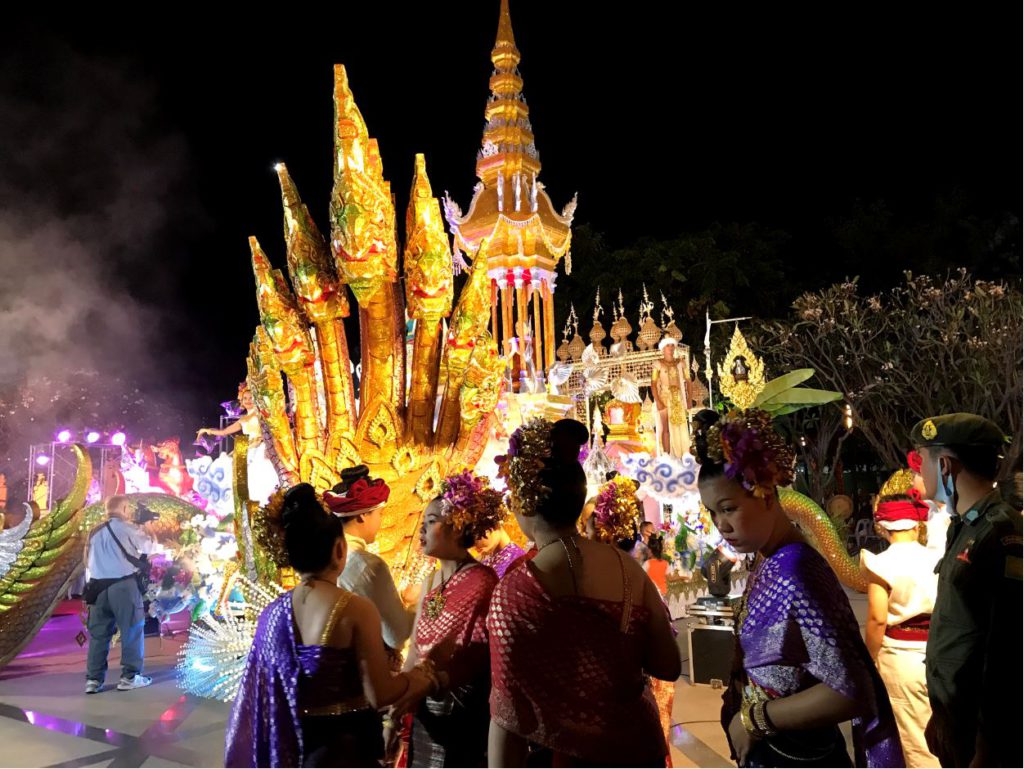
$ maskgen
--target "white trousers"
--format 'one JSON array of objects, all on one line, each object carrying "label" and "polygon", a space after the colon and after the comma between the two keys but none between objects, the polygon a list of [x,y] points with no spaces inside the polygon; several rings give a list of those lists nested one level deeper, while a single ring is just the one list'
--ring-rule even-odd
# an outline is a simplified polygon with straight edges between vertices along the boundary
[{"label": "white trousers", "polygon": [[925,737],[925,729],[931,716],[931,710],[926,681],[924,643],[918,648],[897,648],[883,642],[877,661],[879,672],[888,692],[903,747],[907,767],[940,767],[940,762],[928,749]]}]

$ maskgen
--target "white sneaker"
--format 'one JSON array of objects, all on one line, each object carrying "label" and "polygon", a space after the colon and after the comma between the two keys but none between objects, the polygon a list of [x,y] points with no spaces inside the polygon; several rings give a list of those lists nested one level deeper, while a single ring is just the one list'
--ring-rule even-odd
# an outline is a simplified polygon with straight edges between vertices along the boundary
[{"label": "white sneaker", "polygon": [[102,683],[98,681],[94,680],[87,680],[85,691],[86,694],[94,694],[99,692],[102,687]]},{"label": "white sneaker", "polygon": [[146,687],[152,684],[152,678],[137,673],[133,678],[121,678],[117,686],[117,690],[122,691],[126,691]]}]

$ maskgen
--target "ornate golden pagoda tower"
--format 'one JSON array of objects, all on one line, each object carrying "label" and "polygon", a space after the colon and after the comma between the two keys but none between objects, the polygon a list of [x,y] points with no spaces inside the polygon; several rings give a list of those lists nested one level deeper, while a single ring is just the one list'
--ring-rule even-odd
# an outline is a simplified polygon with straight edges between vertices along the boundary
[{"label": "ornate golden pagoda tower", "polygon": [[445,195],[445,215],[453,234],[456,257],[463,251],[473,258],[482,242],[488,238],[487,263],[492,302],[492,337],[500,342],[502,352],[509,354],[513,337],[520,339],[519,353],[526,354],[525,337],[532,337],[534,364],[538,370],[546,370],[555,360],[554,294],[557,262],[565,255],[567,273],[571,272],[571,225],[576,203],[575,196],[558,214],[538,177],[541,165],[523,92],[523,80],[517,68],[521,57],[514,40],[508,0],[501,0],[497,40],[490,57],[495,67],[490,79],[491,92],[485,112],[486,124],[476,166],[478,182],[467,214],[463,215],[461,208]]}]

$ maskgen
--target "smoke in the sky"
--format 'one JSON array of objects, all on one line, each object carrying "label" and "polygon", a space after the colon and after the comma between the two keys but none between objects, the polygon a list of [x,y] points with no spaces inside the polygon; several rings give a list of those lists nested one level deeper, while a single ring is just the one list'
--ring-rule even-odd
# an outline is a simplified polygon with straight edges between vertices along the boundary
[{"label": "smoke in the sky", "polygon": [[188,159],[182,139],[156,127],[158,103],[153,89],[123,63],[98,60],[53,43],[16,49],[0,57],[0,471],[20,475],[30,442],[49,440],[56,425],[100,428],[122,427],[156,433],[180,430],[181,402],[159,390],[161,371],[175,362],[164,351],[161,336],[168,321],[156,298],[175,289],[175,266],[155,256],[156,247],[168,233],[188,178]]}]

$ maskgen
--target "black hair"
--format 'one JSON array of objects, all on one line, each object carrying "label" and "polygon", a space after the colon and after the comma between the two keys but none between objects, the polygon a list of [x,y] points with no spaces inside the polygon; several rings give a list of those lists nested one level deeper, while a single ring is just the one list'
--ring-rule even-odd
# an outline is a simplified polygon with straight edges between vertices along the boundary
[{"label": "black hair", "polygon": [[544,467],[538,474],[538,482],[550,490],[545,499],[538,505],[537,514],[553,525],[558,527],[574,525],[581,514],[587,498],[587,479],[579,460],[580,447],[587,443],[590,433],[580,422],[570,419],[562,419],[555,423],[551,430],[551,457],[544,460]]},{"label": "black hair", "polygon": [[324,510],[313,487],[305,482],[293,487],[285,494],[282,511],[282,519],[285,536],[285,548],[289,563],[297,572],[309,574],[320,571],[329,565],[336,541],[344,534],[340,519]]},{"label": "black hair", "polygon": [[951,445],[944,447],[957,458],[967,472],[985,480],[994,480],[998,477],[999,466],[1002,458],[999,447],[984,445]]},{"label": "black hair", "polygon": [[332,487],[332,492],[336,494],[345,494],[351,485],[360,479],[369,479],[370,474],[369,469],[366,465],[362,464],[343,469],[340,473],[341,478],[339,482]]},{"label": "black hair", "polygon": [[650,539],[648,546],[651,552],[651,556],[654,558],[662,558],[664,547],[664,536],[659,534],[654,534]]}]

